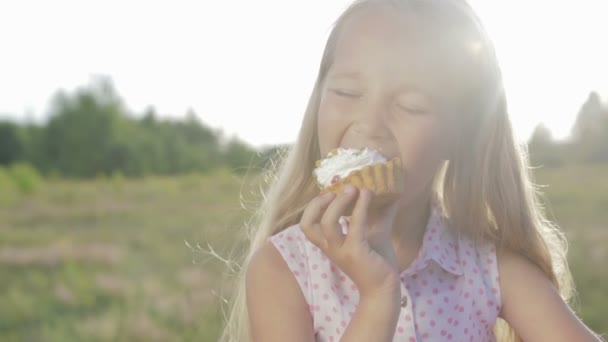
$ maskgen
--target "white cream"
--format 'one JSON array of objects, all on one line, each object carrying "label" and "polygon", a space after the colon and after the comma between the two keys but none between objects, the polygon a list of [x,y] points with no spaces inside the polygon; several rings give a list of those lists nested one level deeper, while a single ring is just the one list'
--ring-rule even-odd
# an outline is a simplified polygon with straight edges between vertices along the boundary
[{"label": "white cream", "polygon": [[337,175],[342,179],[346,177],[352,172],[360,169],[366,166],[381,163],[386,163],[387,159],[379,152],[375,150],[367,148],[362,149],[338,148],[336,155],[327,157],[321,160],[319,167],[313,171],[319,185],[323,187],[327,187],[331,185],[332,178]]}]

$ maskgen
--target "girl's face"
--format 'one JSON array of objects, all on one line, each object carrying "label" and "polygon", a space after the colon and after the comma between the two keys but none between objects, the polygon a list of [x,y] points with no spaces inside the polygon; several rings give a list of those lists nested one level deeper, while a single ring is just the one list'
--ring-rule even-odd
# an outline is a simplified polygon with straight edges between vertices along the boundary
[{"label": "girl's face", "polygon": [[407,24],[409,19],[382,9],[358,11],[345,22],[338,40],[332,64],[322,85],[320,105],[318,112],[318,133],[321,155],[325,156],[332,149],[338,147],[351,147],[356,148],[369,147],[378,149],[389,158],[400,156],[407,174],[405,201],[420,194],[430,183],[443,160],[448,159],[449,145],[453,139],[450,134],[455,123],[446,102],[447,97],[438,90],[440,82],[429,65],[429,49],[420,44],[421,40],[410,34],[415,27]]}]

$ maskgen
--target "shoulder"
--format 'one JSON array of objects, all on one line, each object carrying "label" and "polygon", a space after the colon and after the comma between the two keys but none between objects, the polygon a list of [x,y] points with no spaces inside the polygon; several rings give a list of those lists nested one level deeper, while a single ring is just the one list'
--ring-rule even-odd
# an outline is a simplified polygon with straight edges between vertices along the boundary
[{"label": "shoulder", "polygon": [[501,250],[497,252],[497,261],[499,273],[499,279],[503,304],[501,316],[508,316],[510,312],[517,310],[517,306],[523,298],[527,298],[532,301],[531,304],[538,298],[529,294],[536,293],[548,294],[549,298],[544,299],[554,301],[561,300],[558,289],[541,269],[523,256],[510,250]]},{"label": "shoulder", "polygon": [[511,279],[508,275],[521,275],[524,273],[542,273],[540,269],[534,265],[527,259],[521,255],[510,250],[505,249],[497,250],[497,260],[498,266],[501,276],[501,282]]},{"label": "shoulder", "polygon": [[[290,298],[301,299],[303,306],[306,302],[292,269],[286,258],[289,251],[285,252],[278,251],[277,243],[272,241],[272,238],[268,238],[263,244],[251,257],[247,265],[245,276],[248,292],[249,290],[256,291],[261,290],[266,291],[269,289],[266,285],[275,290],[287,292],[290,296]],[[276,292],[273,292],[273,297],[275,298]]]},{"label": "shoulder", "polygon": [[520,254],[510,250],[503,249],[496,252],[496,255],[499,273],[499,276],[503,297],[522,295],[521,291],[535,290],[538,291],[547,291],[559,295],[558,289],[544,272],[540,268],[525,257]]},{"label": "shoulder", "polygon": [[[309,307],[292,272],[282,256],[271,241],[267,240],[252,256],[247,266],[245,275],[247,306],[254,341],[278,341],[287,339],[287,336],[302,336],[302,340],[312,340],[312,318],[310,314]],[[277,326],[278,321],[283,323]]]},{"label": "shoulder", "polygon": [[270,239],[267,239],[264,243],[252,256],[247,266],[246,279],[252,279],[259,278],[261,274],[266,274],[266,273],[278,276],[290,275],[290,270],[279,251]]},{"label": "shoulder", "polygon": [[502,301],[501,317],[506,320],[519,336],[526,341],[596,341],[592,334],[561,297],[558,289],[541,269],[522,255],[508,250],[500,250],[497,255]]}]

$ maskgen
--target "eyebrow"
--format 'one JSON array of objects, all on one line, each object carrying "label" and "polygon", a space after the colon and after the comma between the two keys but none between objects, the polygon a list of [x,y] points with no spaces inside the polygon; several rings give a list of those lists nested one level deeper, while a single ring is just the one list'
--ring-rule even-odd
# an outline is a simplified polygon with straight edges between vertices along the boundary
[{"label": "eyebrow", "polygon": [[428,87],[421,86],[415,85],[411,83],[406,83],[408,84],[401,84],[398,89],[399,89],[399,92],[416,92],[421,93],[425,95],[430,96],[432,97],[435,92],[432,88]]},{"label": "eyebrow", "polygon": [[335,79],[345,78],[350,79],[358,79],[362,78],[360,73],[355,71],[347,72],[341,72],[333,73],[330,71],[329,75],[328,73],[328,78]]}]

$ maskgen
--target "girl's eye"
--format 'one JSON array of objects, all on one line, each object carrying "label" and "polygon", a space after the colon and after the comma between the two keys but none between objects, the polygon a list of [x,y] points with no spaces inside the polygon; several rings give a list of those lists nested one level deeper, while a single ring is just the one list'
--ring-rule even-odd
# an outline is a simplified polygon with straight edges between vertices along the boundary
[{"label": "girl's eye", "polygon": [[331,91],[337,95],[342,97],[353,98],[357,98],[361,96],[359,93],[352,91],[341,89],[330,89],[330,91]]},{"label": "girl's eye", "polygon": [[423,115],[428,114],[428,111],[427,110],[423,108],[410,106],[406,106],[398,104],[397,106],[399,110],[406,112],[412,115]]}]

